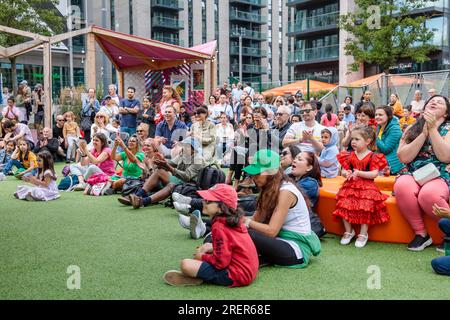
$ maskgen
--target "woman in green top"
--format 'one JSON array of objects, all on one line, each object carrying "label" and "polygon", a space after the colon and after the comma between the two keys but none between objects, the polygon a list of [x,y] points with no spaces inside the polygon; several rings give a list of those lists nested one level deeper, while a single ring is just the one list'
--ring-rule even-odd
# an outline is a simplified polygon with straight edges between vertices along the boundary
[{"label": "woman in green top", "polygon": [[[128,179],[139,179],[142,173],[142,170],[139,165],[143,160],[145,156],[143,152],[140,151],[140,144],[138,138],[134,135],[129,138],[128,143],[128,148],[125,144],[120,138],[116,138],[112,151],[111,156],[114,160],[123,162],[123,170],[121,178],[117,175],[112,177],[113,182],[111,188],[114,190],[121,190],[123,186]],[[124,151],[117,154],[117,148],[120,146]]]}]

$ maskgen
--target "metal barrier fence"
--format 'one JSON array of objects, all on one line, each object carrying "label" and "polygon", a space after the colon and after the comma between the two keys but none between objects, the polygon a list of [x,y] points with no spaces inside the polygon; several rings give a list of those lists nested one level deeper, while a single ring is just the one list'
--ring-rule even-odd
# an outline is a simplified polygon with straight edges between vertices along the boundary
[{"label": "metal barrier fence", "polygon": [[371,83],[368,83],[358,87],[338,86],[320,99],[323,110],[326,104],[331,104],[335,112],[344,101],[346,96],[351,96],[354,104],[360,100],[365,90],[370,90],[372,94],[372,102],[377,106],[389,103],[390,94],[397,93],[403,106],[409,105],[414,98],[414,94],[416,90],[420,90],[422,94],[422,100],[428,100],[428,90],[434,88],[438,94],[449,97],[450,87],[449,88],[450,74],[450,70],[441,70],[437,71],[423,72],[418,73],[398,74],[381,75],[378,79]]}]

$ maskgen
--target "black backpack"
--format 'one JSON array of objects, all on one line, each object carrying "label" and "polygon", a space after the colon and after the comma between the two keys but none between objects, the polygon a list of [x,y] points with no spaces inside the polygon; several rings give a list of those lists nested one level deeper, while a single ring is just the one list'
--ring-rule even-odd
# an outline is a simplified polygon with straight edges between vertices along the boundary
[{"label": "black backpack", "polygon": [[197,185],[200,191],[201,190],[206,190],[212,187],[217,184],[222,183],[224,183],[226,178],[225,174],[222,170],[218,168],[214,168],[211,166],[207,166],[201,170],[197,181]]}]

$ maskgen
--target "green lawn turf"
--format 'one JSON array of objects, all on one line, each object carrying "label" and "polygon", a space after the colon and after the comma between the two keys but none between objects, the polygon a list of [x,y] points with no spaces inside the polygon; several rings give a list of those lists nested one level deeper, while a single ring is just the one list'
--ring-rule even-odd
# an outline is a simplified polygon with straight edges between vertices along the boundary
[{"label": "green lawn turf", "polygon": [[[83,196],[80,192],[63,193],[60,199],[46,203],[29,202],[16,200],[12,195],[19,181],[9,176],[7,180],[0,183],[0,299],[448,299],[450,295],[450,277],[437,276],[431,269],[430,260],[439,255],[433,246],[420,253],[409,252],[404,245],[369,243],[364,249],[356,249],[353,245],[341,246],[337,237],[329,235],[322,242],[324,251],[305,269],[295,269],[268,267],[262,269],[254,283],[248,287],[231,289],[211,285],[177,288],[166,285],[161,278],[165,271],[178,268],[180,259],[191,257],[194,248],[202,242],[189,239],[189,231],[180,228],[175,210],[157,206],[136,210],[121,206],[114,196],[97,197]],[[75,264],[81,268],[81,290],[67,290],[67,267]],[[381,273],[381,290],[367,290],[368,268],[371,264],[379,266]]]}]

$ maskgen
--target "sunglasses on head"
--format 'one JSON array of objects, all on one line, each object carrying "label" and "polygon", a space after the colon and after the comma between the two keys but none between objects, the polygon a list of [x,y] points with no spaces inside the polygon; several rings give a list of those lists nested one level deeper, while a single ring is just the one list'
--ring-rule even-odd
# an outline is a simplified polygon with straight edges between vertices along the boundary
[{"label": "sunglasses on head", "polygon": [[300,114],[309,113],[313,110],[311,109],[303,109],[305,110],[300,110]]}]

